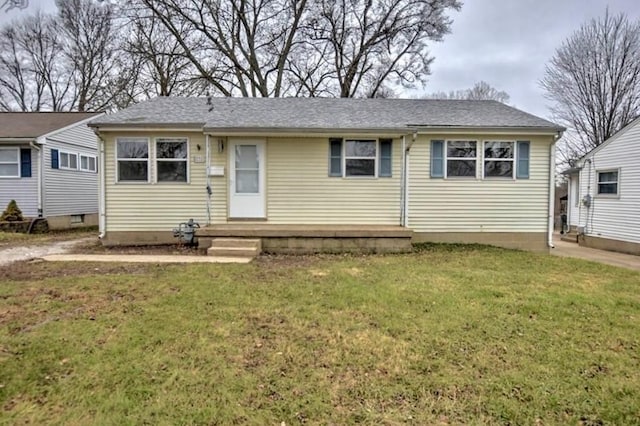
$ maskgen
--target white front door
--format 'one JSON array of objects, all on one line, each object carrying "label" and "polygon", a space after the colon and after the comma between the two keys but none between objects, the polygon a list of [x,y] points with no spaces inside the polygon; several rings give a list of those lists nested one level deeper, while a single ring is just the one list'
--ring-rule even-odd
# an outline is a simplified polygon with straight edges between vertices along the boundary
[{"label": "white front door", "polygon": [[265,196],[265,141],[252,139],[235,139],[229,141],[230,164],[229,183],[229,218],[253,218],[260,219],[266,217]]}]

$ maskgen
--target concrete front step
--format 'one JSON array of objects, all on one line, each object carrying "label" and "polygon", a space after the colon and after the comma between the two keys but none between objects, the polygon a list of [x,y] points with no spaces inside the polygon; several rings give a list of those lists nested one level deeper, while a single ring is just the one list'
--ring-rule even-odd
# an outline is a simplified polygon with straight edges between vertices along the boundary
[{"label": "concrete front step", "polygon": [[211,241],[211,246],[207,249],[207,253],[209,256],[230,257],[257,257],[261,252],[261,239],[225,238],[216,238]]},{"label": "concrete front step", "polygon": [[578,238],[577,234],[567,233],[569,234],[563,234],[560,239],[563,241],[567,242],[576,243],[578,242]]}]

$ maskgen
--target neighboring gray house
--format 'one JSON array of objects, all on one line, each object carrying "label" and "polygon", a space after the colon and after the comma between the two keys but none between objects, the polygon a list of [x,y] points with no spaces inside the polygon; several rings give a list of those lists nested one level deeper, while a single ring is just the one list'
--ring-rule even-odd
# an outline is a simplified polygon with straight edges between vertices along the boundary
[{"label": "neighboring gray house", "polygon": [[97,137],[86,123],[101,113],[17,112],[2,112],[0,116],[0,212],[4,209],[11,199],[15,199],[24,216],[29,218],[46,217],[51,229],[96,225],[98,208],[98,182]]},{"label": "neighboring gray house", "polygon": [[587,246],[636,254],[640,254],[640,118],[638,118],[576,162],[574,167],[564,172],[568,177],[569,184],[568,193],[568,220],[572,233],[577,233],[579,244]]}]

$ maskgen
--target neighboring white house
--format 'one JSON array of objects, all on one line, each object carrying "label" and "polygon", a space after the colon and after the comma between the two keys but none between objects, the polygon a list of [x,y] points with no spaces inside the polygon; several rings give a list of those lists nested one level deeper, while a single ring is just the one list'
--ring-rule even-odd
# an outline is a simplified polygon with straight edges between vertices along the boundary
[{"label": "neighboring white house", "polygon": [[574,167],[564,172],[569,177],[568,202],[568,220],[572,231],[576,231],[581,245],[636,254],[640,254],[640,117],[618,132],[599,146],[577,161]]},{"label": "neighboring white house", "polygon": [[[192,217],[203,226],[198,235],[262,236],[271,250],[293,251],[306,244],[333,245],[331,249],[347,249],[349,244],[376,244],[376,238],[396,229],[416,242],[473,242],[540,251],[549,250],[553,221],[554,145],[564,128],[496,101],[296,98],[164,98],[147,101],[90,122],[101,136],[101,234],[105,244],[134,244],[171,242],[171,229]],[[316,240],[292,241],[296,237]]]},{"label": "neighboring white house", "polygon": [[101,113],[17,112],[2,112],[0,116],[0,212],[4,209],[11,200],[15,200],[26,218],[45,217],[51,229],[97,225],[98,199],[98,182],[97,137],[86,123]]}]

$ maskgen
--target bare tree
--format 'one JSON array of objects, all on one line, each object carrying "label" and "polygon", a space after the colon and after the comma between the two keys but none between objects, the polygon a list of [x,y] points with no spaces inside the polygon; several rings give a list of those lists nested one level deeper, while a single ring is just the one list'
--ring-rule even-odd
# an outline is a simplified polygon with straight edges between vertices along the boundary
[{"label": "bare tree", "polygon": [[[130,56],[131,62],[136,64],[138,84],[134,87],[138,89],[134,97],[150,98],[157,96],[168,96],[172,95],[185,96],[200,95],[206,92],[207,83],[197,73],[179,41],[174,38],[157,16],[145,9],[135,5],[128,10],[127,24],[130,29],[130,35],[123,45],[123,51]],[[182,27],[178,27],[181,38],[186,39],[187,35]]]},{"label": "bare tree", "polygon": [[114,25],[114,7],[107,2],[96,2],[92,0],[56,0],[58,11],[56,22],[64,41],[64,53],[70,68],[69,72],[74,75],[74,106],[78,111],[93,110],[101,110],[107,108],[113,97],[107,95],[114,76],[112,69],[114,59],[117,54],[117,35]]},{"label": "bare tree", "polygon": [[448,9],[459,9],[462,4],[455,0],[319,0],[309,18],[310,37],[317,42],[328,44],[331,54],[321,58],[327,62],[327,67],[333,71],[340,97],[368,96],[375,97],[383,92],[387,95],[392,92],[387,84],[391,83],[411,87],[424,82],[430,71],[431,58],[427,48],[427,42],[440,40],[450,29],[451,21],[446,14]]},{"label": "bare tree", "polygon": [[165,26],[179,44],[183,51],[204,79],[221,94],[228,96],[238,93],[243,96],[281,96],[285,79],[287,60],[294,49],[301,20],[306,8],[307,0],[141,0]]},{"label": "bare tree", "polygon": [[450,99],[473,100],[493,100],[504,103],[508,103],[510,100],[510,96],[507,92],[498,90],[485,81],[481,81],[476,83],[471,89],[451,91],[449,92],[436,92],[426,96],[430,99]]},{"label": "bare tree", "polygon": [[574,159],[583,155],[602,143],[634,118],[640,113],[640,21],[630,22],[623,13],[612,17],[607,10],[603,18],[593,20],[583,25],[559,46],[546,68],[544,78],[539,83],[546,93],[546,97],[553,102],[552,110],[555,120],[572,130],[570,137],[564,138],[564,155],[566,159]]},{"label": "bare tree", "polygon": [[0,106],[5,110],[38,111],[42,109],[47,109],[55,111],[63,111],[72,108],[69,96],[72,86],[72,76],[60,64],[59,53],[62,49],[62,42],[60,34],[55,30],[55,23],[51,16],[38,13],[22,20],[13,22],[1,30],[0,42]]}]

